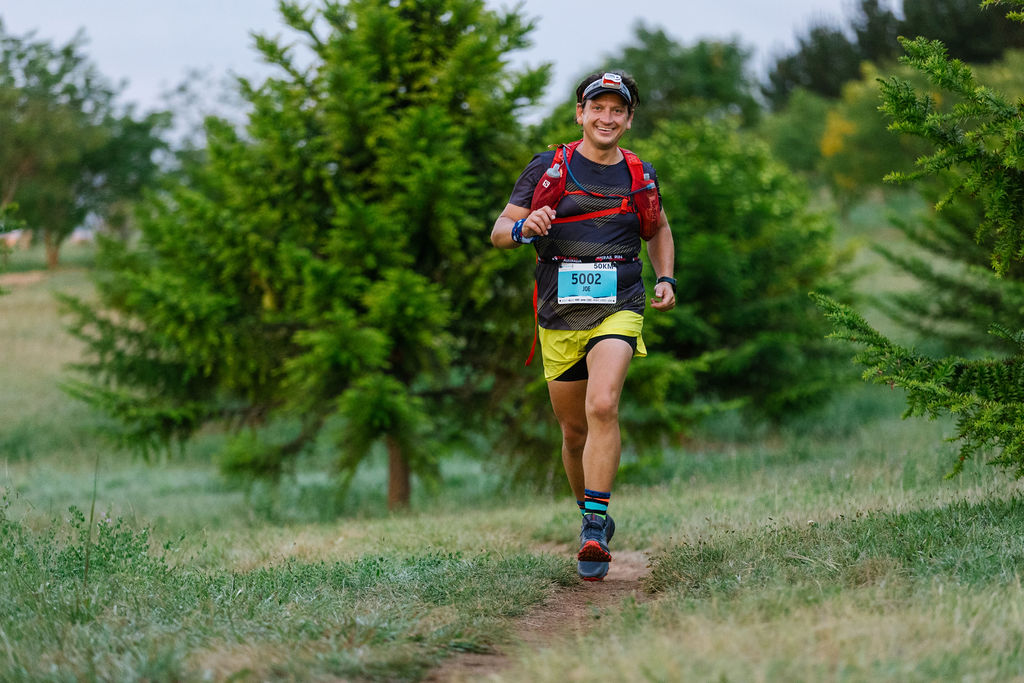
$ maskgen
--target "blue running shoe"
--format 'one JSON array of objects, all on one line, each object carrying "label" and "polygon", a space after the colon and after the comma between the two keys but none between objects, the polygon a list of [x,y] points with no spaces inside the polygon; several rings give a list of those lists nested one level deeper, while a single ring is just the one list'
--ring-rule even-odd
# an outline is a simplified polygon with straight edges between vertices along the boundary
[{"label": "blue running shoe", "polygon": [[[601,561],[590,561],[578,560],[578,573],[581,578],[586,581],[601,581],[607,574],[609,570],[609,562]],[[614,521],[610,515],[607,515],[605,525],[605,539],[606,545],[611,539],[615,530],[615,525]],[[582,538],[582,529],[581,531],[581,540]]]},{"label": "blue running shoe", "polygon": [[578,562],[578,574],[585,581],[600,581],[607,575],[611,558],[607,544],[614,532],[614,523],[611,517],[602,518],[594,514],[584,515],[580,536],[581,545],[577,556]]}]

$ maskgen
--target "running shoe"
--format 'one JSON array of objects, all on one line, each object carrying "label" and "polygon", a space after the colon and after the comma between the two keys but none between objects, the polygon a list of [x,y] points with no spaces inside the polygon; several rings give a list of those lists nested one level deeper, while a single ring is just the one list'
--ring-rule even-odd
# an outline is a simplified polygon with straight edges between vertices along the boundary
[{"label": "running shoe", "polygon": [[610,537],[614,532],[614,523],[609,516],[605,519],[593,514],[584,516],[580,536],[581,545],[577,556],[578,562],[578,573],[582,579],[589,581],[600,581],[607,574],[611,557],[607,543]]},{"label": "running shoe", "polygon": [[[586,581],[601,581],[607,574],[609,570],[609,562],[604,562],[584,561],[580,560],[578,563],[578,573],[581,578]],[[606,518],[605,529],[605,542],[610,542],[615,530],[615,522],[609,514]]]}]

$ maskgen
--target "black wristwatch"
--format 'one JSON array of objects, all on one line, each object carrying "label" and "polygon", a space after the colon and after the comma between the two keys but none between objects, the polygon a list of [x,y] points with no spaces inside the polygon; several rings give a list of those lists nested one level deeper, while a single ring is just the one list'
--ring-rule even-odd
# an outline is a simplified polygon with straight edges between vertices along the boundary
[{"label": "black wristwatch", "polygon": [[662,276],[657,279],[657,283],[668,282],[672,287],[674,294],[676,290],[677,283],[676,279],[668,276]]}]

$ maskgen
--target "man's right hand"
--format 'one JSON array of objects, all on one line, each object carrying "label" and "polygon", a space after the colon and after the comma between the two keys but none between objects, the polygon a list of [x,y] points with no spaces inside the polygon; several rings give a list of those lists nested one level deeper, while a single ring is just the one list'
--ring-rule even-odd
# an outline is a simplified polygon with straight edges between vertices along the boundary
[{"label": "man's right hand", "polygon": [[549,232],[553,221],[556,217],[556,212],[547,205],[531,212],[523,225],[523,234],[525,237],[542,236],[546,236]]}]

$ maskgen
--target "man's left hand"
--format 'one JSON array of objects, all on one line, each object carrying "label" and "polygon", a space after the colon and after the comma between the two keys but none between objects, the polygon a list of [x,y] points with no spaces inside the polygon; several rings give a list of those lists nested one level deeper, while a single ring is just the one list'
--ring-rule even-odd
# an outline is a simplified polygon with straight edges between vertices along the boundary
[{"label": "man's left hand", "polygon": [[654,290],[654,295],[651,300],[651,306],[655,309],[661,311],[667,311],[671,309],[675,306],[675,293],[673,287],[667,282],[656,283]]}]

